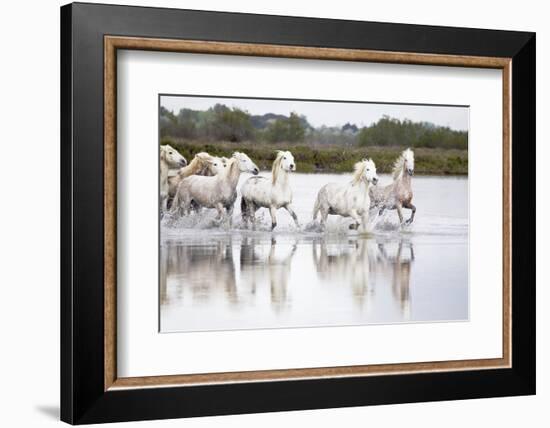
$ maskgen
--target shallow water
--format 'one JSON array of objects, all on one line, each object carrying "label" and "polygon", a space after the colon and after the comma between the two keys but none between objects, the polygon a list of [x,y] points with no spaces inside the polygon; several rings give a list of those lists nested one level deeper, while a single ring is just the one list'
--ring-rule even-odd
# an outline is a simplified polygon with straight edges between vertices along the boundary
[{"label": "shallow water", "polygon": [[[386,212],[382,217],[372,216],[368,234],[348,230],[351,220],[330,215],[326,232],[321,232],[316,222],[311,221],[312,208],[318,189],[327,182],[348,182],[349,175],[294,173],[291,177],[294,199],[293,204],[301,224],[298,230],[285,210],[278,210],[278,226],[274,232],[270,231],[270,216],[265,208],[257,212],[258,226],[255,231],[244,229],[240,220],[239,197],[236,204],[232,226],[216,224],[213,209],[179,220],[164,218],[161,226],[160,271],[160,326],[162,332],[348,325],[408,322],[454,321],[468,319],[468,180],[464,177],[413,177],[414,202],[418,212],[411,226],[399,227],[396,211]],[[380,175],[380,186],[391,182],[391,176]],[[406,219],[410,214],[410,210],[404,210]]]}]

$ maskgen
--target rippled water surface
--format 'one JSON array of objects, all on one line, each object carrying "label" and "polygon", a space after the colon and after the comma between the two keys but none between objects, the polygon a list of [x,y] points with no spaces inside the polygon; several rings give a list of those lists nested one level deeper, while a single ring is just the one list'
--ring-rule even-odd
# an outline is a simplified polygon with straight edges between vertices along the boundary
[{"label": "rippled water surface", "polygon": [[[348,182],[350,176],[343,175],[294,173],[291,177],[295,208],[302,226],[297,230],[286,210],[278,210],[278,226],[274,233],[270,231],[270,218],[266,208],[258,211],[258,226],[255,231],[242,228],[238,198],[233,217],[233,225],[216,225],[215,212],[207,210],[183,219],[164,218],[161,227],[160,256],[160,326],[162,332],[348,325],[407,322],[452,321],[468,319],[468,180],[464,177],[413,177],[414,203],[417,207],[417,214],[411,227],[399,227],[396,211],[386,212],[382,217],[372,216],[368,234],[348,230],[350,220],[330,215],[327,231],[323,232],[311,220],[312,208],[318,189],[327,182]],[[380,175],[381,185],[390,183],[391,177]],[[406,218],[410,215],[410,210],[404,210]]]}]

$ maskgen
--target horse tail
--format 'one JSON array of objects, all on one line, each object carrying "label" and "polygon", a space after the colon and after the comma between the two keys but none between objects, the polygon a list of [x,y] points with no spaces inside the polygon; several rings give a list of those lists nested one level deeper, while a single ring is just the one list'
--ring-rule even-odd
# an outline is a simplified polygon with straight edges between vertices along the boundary
[{"label": "horse tail", "polygon": [[313,220],[315,220],[318,214],[320,208],[319,195],[318,195],[315,201],[313,211]]}]

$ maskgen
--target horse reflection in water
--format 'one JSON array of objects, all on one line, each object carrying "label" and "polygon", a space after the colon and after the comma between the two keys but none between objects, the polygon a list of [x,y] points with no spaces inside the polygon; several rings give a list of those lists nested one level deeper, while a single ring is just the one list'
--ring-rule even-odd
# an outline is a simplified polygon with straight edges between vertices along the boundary
[{"label": "horse reflection in water", "polygon": [[317,270],[318,277],[322,283],[326,283],[349,284],[355,301],[359,307],[368,309],[369,302],[368,295],[374,292],[369,280],[371,268],[373,261],[368,248],[370,244],[368,240],[349,240],[346,244],[340,243],[328,243],[323,238],[321,240],[314,242],[312,246],[314,263]]},{"label": "horse reflection in water", "polygon": [[391,293],[392,299],[398,306],[402,321],[410,320],[411,311],[411,298],[410,291],[411,269],[414,262],[414,252],[412,243],[401,240],[397,243],[397,249],[394,242],[376,242],[364,239],[350,240],[346,244],[341,243],[333,244],[322,239],[313,243],[313,258],[319,279],[322,283],[335,284],[349,284],[354,300],[359,307],[367,311],[372,309],[376,295],[376,291],[384,291],[381,287],[391,287]]},{"label": "horse reflection in water", "polygon": [[378,243],[378,262],[376,265],[376,274],[380,276],[380,281],[383,282],[391,281],[391,287],[394,300],[399,306],[400,311],[404,321],[409,320],[411,315],[411,300],[410,289],[411,269],[414,262],[414,251],[412,243],[399,240],[396,251],[391,251],[395,245]]},{"label": "horse reflection in water", "polygon": [[[211,245],[191,245],[187,246],[171,245],[161,248],[160,272],[161,292],[161,304],[169,304],[171,298],[178,300],[189,297],[195,303],[204,303],[222,293],[230,304],[236,304],[238,301],[233,251],[231,240],[226,241],[218,241]],[[214,272],[216,280],[211,280]]]},{"label": "horse reflection in water", "polygon": [[[278,245],[273,238],[270,245],[251,238],[243,238],[240,244],[240,254],[234,254],[234,248],[238,251],[238,241],[222,240],[207,244],[183,245],[171,245],[161,248],[160,272],[161,296],[161,305],[167,305],[174,301],[190,300],[195,304],[208,304],[209,300],[221,299],[236,308],[242,305],[254,306],[261,293],[257,293],[259,287],[268,286],[271,305],[275,313],[289,308],[290,302],[288,286],[291,275],[291,261],[297,249],[296,243],[289,245]],[[240,280],[237,286],[236,270],[236,257],[240,257]]]},{"label": "horse reflection in water", "polygon": [[248,288],[248,296],[252,297],[256,295],[257,288],[263,284],[269,284],[270,290],[270,297],[272,309],[277,312],[281,312],[290,307],[290,299],[288,286],[291,275],[291,262],[296,252],[297,247],[297,243],[289,245],[280,245],[281,250],[277,251],[277,241],[273,238],[267,252],[265,243],[259,241],[252,238],[244,238],[241,243],[240,252],[240,260],[241,278],[242,286]]},{"label": "horse reflection in water", "polygon": [[[184,242],[171,240],[161,247],[160,274],[161,321],[162,331],[175,331],[184,326],[190,331],[225,329],[324,325],[332,319],[345,320],[340,323],[399,322],[415,319],[412,304],[414,293],[410,291],[414,259],[413,245],[406,241],[366,239],[359,237],[293,238],[287,237],[276,239],[246,235],[237,237],[217,237],[213,239],[192,238]],[[311,274],[318,277],[311,282]]]}]

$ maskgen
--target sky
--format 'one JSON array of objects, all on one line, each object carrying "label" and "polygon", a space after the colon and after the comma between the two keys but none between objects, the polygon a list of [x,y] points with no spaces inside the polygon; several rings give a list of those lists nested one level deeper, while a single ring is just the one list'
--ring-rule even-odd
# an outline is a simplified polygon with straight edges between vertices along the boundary
[{"label": "sky", "polygon": [[283,114],[287,116],[294,111],[301,115],[305,115],[310,124],[315,127],[326,126],[336,126],[340,127],[349,122],[360,127],[370,125],[376,122],[384,115],[401,120],[408,119],[415,122],[423,121],[428,122],[441,126],[447,126],[455,130],[468,130],[469,108],[462,106],[413,105],[395,104],[367,103],[333,102],[315,101],[236,98],[215,98],[205,97],[161,95],[161,106],[176,113],[182,108],[187,108],[195,110],[206,110],[218,103],[224,104],[230,107],[237,107],[247,111],[253,115],[261,115],[267,113]]}]

